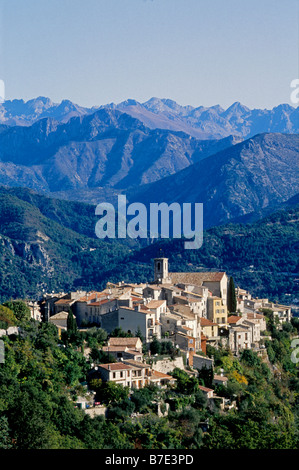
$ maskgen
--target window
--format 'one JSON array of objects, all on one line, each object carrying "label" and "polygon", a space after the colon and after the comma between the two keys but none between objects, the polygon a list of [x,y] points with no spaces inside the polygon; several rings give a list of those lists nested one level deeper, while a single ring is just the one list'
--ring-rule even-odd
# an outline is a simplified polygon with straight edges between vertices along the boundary
[{"label": "window", "polygon": [[120,375],[121,379],[123,376],[123,372],[121,370]]},{"label": "window", "polygon": [[113,378],[116,378],[116,374],[117,373],[113,372]]},{"label": "window", "polygon": [[160,262],[158,262],[157,265],[157,269],[160,270]]}]

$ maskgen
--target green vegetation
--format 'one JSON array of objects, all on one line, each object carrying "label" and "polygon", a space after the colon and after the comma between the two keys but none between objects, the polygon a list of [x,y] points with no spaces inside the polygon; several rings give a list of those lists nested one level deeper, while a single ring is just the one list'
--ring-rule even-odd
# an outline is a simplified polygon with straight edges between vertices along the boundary
[{"label": "green vegetation", "polygon": [[227,302],[228,312],[232,314],[236,312],[237,306],[236,293],[235,288],[235,284],[233,278],[234,277],[230,277],[228,289],[228,295]]},{"label": "green vegetation", "polygon": [[16,298],[39,298],[44,291],[67,291],[79,289],[103,289],[108,281],[115,282],[147,282],[153,278],[152,260],[162,251],[164,255],[169,258],[170,271],[191,271],[218,270],[225,271],[233,278],[236,285],[249,290],[255,296],[267,297],[274,301],[290,304],[297,296],[296,274],[298,270],[298,205],[275,213],[253,224],[230,224],[209,229],[204,234],[204,244],[199,250],[184,250],[184,239],[161,240],[151,244],[144,240],[133,240],[128,238],[123,240],[100,240],[95,237],[94,228],[97,220],[92,206],[68,201],[61,201],[38,195],[26,189],[0,189],[0,301],[4,302]]}]

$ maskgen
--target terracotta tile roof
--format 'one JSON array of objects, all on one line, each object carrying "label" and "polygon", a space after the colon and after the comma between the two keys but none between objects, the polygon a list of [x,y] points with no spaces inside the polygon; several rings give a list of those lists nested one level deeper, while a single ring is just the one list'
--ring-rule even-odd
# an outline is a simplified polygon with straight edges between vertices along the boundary
[{"label": "terracotta tile roof", "polygon": [[[56,320],[68,319],[67,318],[69,313],[65,311],[62,311],[54,315],[50,316],[49,320],[51,321]],[[73,317],[74,318],[76,318],[74,314]]]},{"label": "terracotta tile roof", "polygon": [[202,317],[201,319],[200,317],[200,324],[202,327],[209,326],[217,326],[217,324],[213,322],[208,319]]},{"label": "terracotta tile roof", "polygon": [[166,303],[166,301],[164,300],[151,300],[146,306],[150,309],[154,309],[158,308],[162,305]]},{"label": "terracotta tile roof", "polygon": [[264,315],[263,315],[256,313],[248,313],[244,316],[247,317],[249,319],[263,319],[265,318]]},{"label": "terracotta tile roof", "polygon": [[169,277],[171,278],[173,284],[183,283],[197,285],[201,286],[205,282],[217,282],[221,281],[226,272],[198,272],[180,273],[176,272],[174,273],[169,273]]},{"label": "terracotta tile roof", "polygon": [[108,339],[108,346],[126,346],[130,347],[134,346],[135,347],[140,339],[139,337],[134,337],[130,338],[124,337],[113,337]]},{"label": "terracotta tile roof", "polygon": [[135,356],[140,355],[141,355],[143,354],[139,351],[131,349],[127,349],[126,352],[127,353],[129,353]]},{"label": "terracotta tile roof", "polygon": [[141,363],[142,362],[131,359],[126,359],[125,361],[124,359],[124,364],[128,365],[133,368],[144,369],[148,369],[149,367],[149,365]]},{"label": "terracotta tile roof", "polygon": [[112,371],[123,370],[131,370],[131,367],[128,365],[121,362],[116,362],[118,363],[100,364],[98,367],[108,370]]},{"label": "terracotta tile roof", "polygon": [[100,292],[92,291],[83,296],[78,299],[78,301],[83,302],[91,301],[92,300],[101,297],[106,297],[107,295],[106,293],[102,292]]},{"label": "terracotta tile roof", "polygon": [[227,321],[229,324],[233,324],[238,322],[238,321],[242,319],[242,317],[234,315],[232,315],[228,317]]},{"label": "terracotta tile roof", "polygon": [[56,305],[67,305],[72,303],[75,302],[75,299],[60,299],[56,301],[55,304]]},{"label": "terracotta tile roof", "polygon": [[113,299],[102,299],[104,300],[92,302],[88,303],[88,306],[99,306],[109,302],[112,300],[115,300]]},{"label": "terracotta tile roof", "polygon": [[124,352],[128,349],[126,345],[124,346],[105,346],[101,349],[105,352]]},{"label": "terracotta tile roof", "polygon": [[198,385],[199,389],[205,392],[213,392],[214,390],[200,385],[199,386]]},{"label": "terracotta tile roof", "polygon": [[217,380],[224,382],[228,381],[228,378],[220,375],[214,374],[214,379]]},{"label": "terracotta tile roof", "polygon": [[164,379],[173,380],[175,379],[171,376],[155,370],[152,370],[152,375],[150,377],[151,381],[153,379]]}]

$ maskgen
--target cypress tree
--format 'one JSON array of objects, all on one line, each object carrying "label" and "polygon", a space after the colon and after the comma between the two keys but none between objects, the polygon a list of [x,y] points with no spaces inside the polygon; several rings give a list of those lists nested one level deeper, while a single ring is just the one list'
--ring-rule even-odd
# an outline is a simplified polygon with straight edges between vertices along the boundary
[{"label": "cypress tree", "polygon": [[76,320],[73,316],[73,314],[71,310],[69,310],[67,320],[67,329],[68,333],[73,334],[75,334],[77,331],[77,325]]},{"label": "cypress tree", "polygon": [[234,282],[233,277],[230,277],[228,292],[228,309],[230,313],[235,313],[236,311],[237,305],[235,289],[235,285]]}]

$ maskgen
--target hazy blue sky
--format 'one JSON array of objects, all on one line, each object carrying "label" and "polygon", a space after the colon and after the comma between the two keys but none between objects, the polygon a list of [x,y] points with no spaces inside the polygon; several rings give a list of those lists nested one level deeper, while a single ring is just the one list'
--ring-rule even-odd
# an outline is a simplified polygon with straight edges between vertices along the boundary
[{"label": "hazy blue sky", "polygon": [[299,4],[297,0],[0,0],[1,22],[1,53],[0,79],[4,79],[6,88],[6,99],[21,98],[28,99],[41,95],[50,97],[55,103],[66,98],[84,106],[98,105],[133,98],[139,101],[145,101],[153,96],[173,99],[182,104],[211,106],[217,104],[227,107],[235,101],[240,101],[251,108],[256,107],[269,108],[281,103],[290,103],[290,81],[298,77],[298,22]]}]

